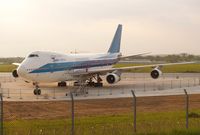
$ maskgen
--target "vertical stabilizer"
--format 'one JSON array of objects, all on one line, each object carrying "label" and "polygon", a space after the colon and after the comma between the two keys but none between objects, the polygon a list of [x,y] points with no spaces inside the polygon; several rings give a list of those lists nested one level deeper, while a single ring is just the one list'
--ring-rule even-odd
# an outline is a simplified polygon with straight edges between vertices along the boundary
[{"label": "vertical stabilizer", "polygon": [[108,53],[119,53],[120,51],[121,38],[122,30],[122,26],[123,25],[119,24],[113,39],[110,47],[108,51]]}]

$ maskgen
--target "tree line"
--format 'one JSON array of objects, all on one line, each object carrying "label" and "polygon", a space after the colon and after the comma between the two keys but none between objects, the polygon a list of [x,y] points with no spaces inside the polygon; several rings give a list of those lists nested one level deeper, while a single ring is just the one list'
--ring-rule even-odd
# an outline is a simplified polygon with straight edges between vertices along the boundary
[{"label": "tree line", "polygon": [[25,59],[21,57],[10,57],[8,58],[0,58],[0,63],[3,64],[9,64],[16,63],[20,63]]},{"label": "tree line", "polygon": [[176,54],[162,55],[148,55],[140,56],[132,57],[128,60],[143,59],[149,60],[153,62],[157,61],[170,62],[177,62],[192,61],[200,61],[200,57],[199,55],[195,55],[184,53],[180,54]]}]

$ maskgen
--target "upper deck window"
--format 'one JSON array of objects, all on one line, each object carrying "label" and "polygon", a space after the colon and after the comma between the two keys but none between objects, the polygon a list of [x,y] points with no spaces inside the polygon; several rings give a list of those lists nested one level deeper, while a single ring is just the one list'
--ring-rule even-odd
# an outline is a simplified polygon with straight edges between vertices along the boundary
[{"label": "upper deck window", "polygon": [[28,57],[30,58],[35,57],[40,57],[36,54],[30,54]]}]

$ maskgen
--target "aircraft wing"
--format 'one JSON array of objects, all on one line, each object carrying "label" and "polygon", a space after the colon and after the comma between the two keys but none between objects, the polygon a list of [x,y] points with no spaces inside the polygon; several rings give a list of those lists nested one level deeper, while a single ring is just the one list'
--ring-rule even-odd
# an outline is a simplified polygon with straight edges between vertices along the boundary
[{"label": "aircraft wing", "polygon": [[13,65],[20,66],[21,63],[12,63]]},{"label": "aircraft wing", "polygon": [[108,68],[104,69],[92,70],[91,71],[88,69],[84,70],[84,72],[76,72],[76,71],[72,74],[75,75],[85,75],[100,74],[104,74],[110,72],[117,71],[121,71],[121,72],[133,69],[139,69],[149,67],[154,68],[158,67],[156,68],[162,68],[164,66],[177,65],[192,64],[197,63],[195,62],[182,62],[180,63],[173,63],[157,64],[148,65],[134,66],[127,67],[113,68]]},{"label": "aircraft wing", "polygon": [[154,68],[159,67],[157,68],[162,68],[163,66],[178,65],[190,64],[194,64],[196,62],[182,62],[180,63],[171,63],[157,64],[148,65],[134,66],[127,67],[117,68],[114,69],[118,70],[124,70],[137,69],[149,67]]}]

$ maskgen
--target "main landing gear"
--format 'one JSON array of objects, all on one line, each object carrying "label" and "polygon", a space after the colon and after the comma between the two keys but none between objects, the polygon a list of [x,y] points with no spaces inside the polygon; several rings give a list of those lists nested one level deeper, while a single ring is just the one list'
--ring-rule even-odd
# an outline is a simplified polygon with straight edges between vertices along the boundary
[{"label": "main landing gear", "polygon": [[[96,78],[94,75],[93,78],[90,78],[87,84],[88,86],[99,87],[103,87],[103,85],[102,80],[99,74],[97,74]],[[92,79],[94,78],[96,81],[95,83]]]},{"label": "main landing gear", "polygon": [[58,82],[58,87],[66,87],[67,85],[67,83],[65,82]]}]

